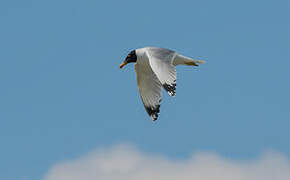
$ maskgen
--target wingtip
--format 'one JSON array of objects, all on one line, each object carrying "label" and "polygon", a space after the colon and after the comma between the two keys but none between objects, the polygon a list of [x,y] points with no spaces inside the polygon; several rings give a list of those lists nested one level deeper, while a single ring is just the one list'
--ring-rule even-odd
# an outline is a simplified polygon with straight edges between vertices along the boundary
[{"label": "wingtip", "polygon": [[158,117],[155,117],[151,116],[152,121],[155,122],[157,121]]},{"label": "wingtip", "polygon": [[175,97],[176,93],[171,91],[169,92],[168,90],[168,94],[172,97]]},{"label": "wingtip", "polygon": [[152,120],[155,121],[157,120],[159,115],[160,109],[160,105],[158,105],[154,107],[146,107],[145,105],[145,108],[149,115]]},{"label": "wingtip", "polygon": [[163,88],[167,91],[170,96],[174,97],[176,93],[176,83],[170,84],[165,83],[164,85],[163,83]]},{"label": "wingtip", "polygon": [[154,113],[156,114],[151,114],[150,116],[153,122],[157,121],[158,117],[158,113]]}]

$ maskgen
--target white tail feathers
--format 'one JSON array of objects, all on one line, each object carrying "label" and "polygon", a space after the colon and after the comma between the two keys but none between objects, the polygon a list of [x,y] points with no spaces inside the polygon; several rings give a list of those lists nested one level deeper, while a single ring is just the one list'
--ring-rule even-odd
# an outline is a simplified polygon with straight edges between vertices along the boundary
[{"label": "white tail feathers", "polygon": [[205,61],[201,60],[192,60],[196,63],[203,64],[205,64]]},{"label": "white tail feathers", "polygon": [[191,58],[178,54],[177,54],[173,61],[173,64],[174,66],[179,65],[185,65],[194,66],[198,66],[198,64],[205,64],[205,61],[201,60],[195,60]]}]

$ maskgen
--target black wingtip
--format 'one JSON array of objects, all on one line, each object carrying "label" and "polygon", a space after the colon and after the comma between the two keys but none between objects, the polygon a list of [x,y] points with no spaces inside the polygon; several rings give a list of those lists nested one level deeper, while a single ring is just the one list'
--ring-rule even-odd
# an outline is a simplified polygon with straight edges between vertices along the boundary
[{"label": "black wingtip", "polygon": [[176,83],[168,84],[164,83],[166,84],[163,84],[164,89],[167,91],[170,96],[175,96],[176,92]]},{"label": "black wingtip", "polygon": [[149,115],[152,119],[154,121],[156,121],[158,118],[158,114],[160,111],[160,105],[157,105],[154,107],[149,106],[151,107],[145,107],[146,110]]}]

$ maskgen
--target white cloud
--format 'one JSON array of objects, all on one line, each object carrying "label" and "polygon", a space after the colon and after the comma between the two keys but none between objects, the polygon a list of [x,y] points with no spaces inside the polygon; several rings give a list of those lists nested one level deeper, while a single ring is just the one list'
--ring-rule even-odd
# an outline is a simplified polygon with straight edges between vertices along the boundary
[{"label": "white cloud", "polygon": [[290,180],[290,163],[288,158],[278,153],[265,153],[259,158],[254,160],[236,161],[223,158],[214,153],[197,153],[185,160],[173,160],[159,155],[157,156],[142,153],[130,146],[124,145],[106,149],[100,149],[79,159],[60,163],[51,168],[44,180]]}]

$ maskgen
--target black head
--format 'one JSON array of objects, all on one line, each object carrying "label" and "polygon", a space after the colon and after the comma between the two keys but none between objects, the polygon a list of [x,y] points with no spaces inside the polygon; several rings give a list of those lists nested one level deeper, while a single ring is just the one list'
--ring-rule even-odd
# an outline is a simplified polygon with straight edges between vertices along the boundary
[{"label": "black head", "polygon": [[137,61],[136,50],[134,50],[130,52],[127,56],[125,60],[126,63],[136,62]]},{"label": "black head", "polygon": [[130,52],[127,56],[125,60],[120,66],[120,68],[121,68],[127,64],[130,63],[138,61],[137,60],[136,50],[134,50]]}]

